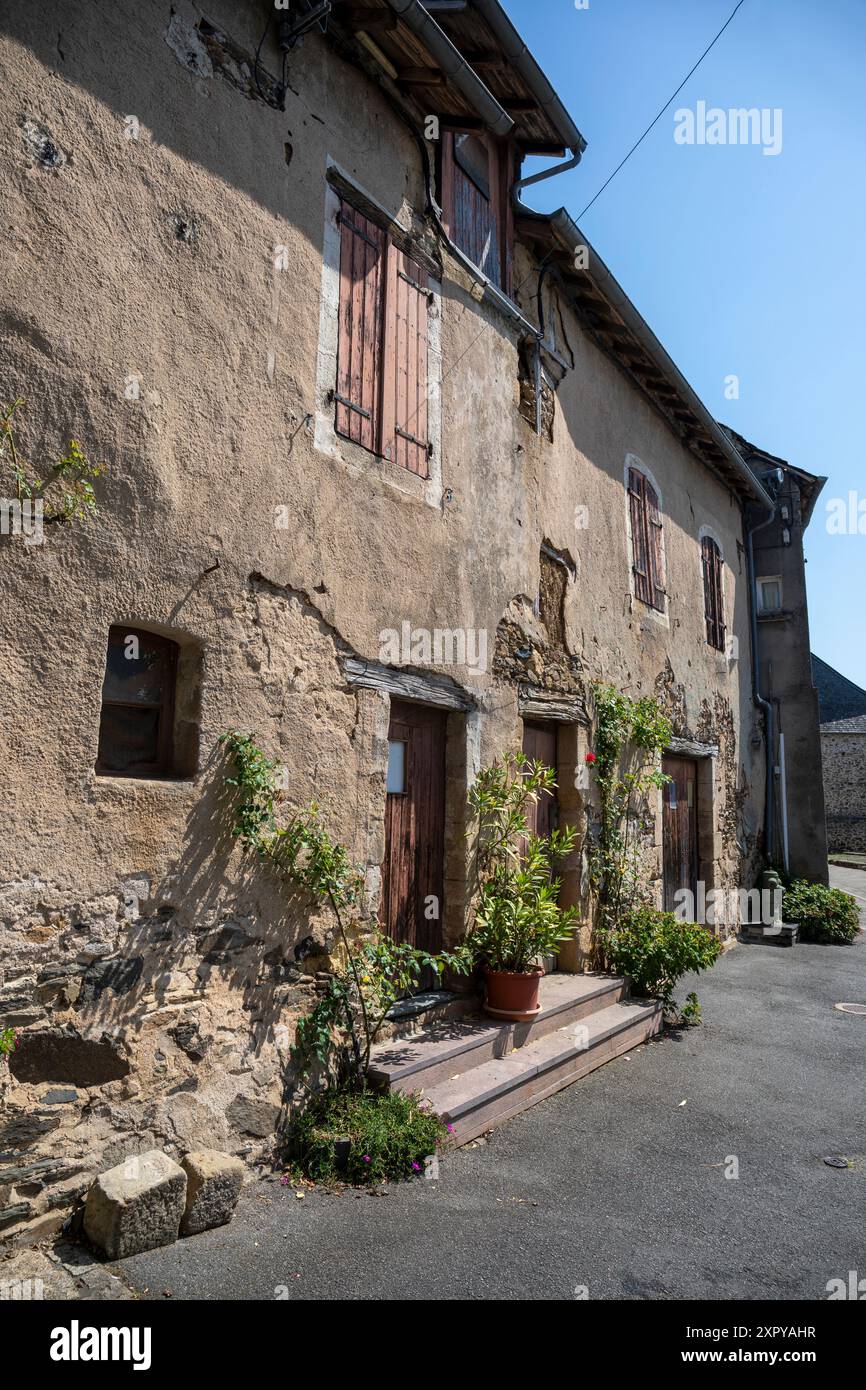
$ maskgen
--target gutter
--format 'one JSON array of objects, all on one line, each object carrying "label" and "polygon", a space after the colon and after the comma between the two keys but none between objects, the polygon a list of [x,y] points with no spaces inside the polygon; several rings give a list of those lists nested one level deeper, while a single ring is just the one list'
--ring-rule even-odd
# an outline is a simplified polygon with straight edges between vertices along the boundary
[{"label": "gutter", "polygon": [[419,39],[452,83],[465,97],[484,122],[487,129],[493,134],[500,137],[508,136],[514,129],[514,121],[491,93],[444,32],[418,0],[387,0],[387,4]]},{"label": "gutter", "polygon": [[768,510],[776,508],[773,500],[725,433],[703,404],[604,263],[563,207],[547,217],[521,205],[521,211],[548,221],[570,250],[585,246],[590,258],[589,273],[601,293],[611,304],[634,336],[674,385],[692,412],[734,469],[751,497]]},{"label": "gutter", "polygon": [[[480,14],[501,45],[508,61],[519,73],[551,122],[561,134],[564,143],[573,153],[573,159],[549,173],[572,167],[579,161],[587,143],[566,110],[551,84],[497,0],[472,0],[472,8]],[[550,175],[546,173],[522,182],[527,183]]]}]

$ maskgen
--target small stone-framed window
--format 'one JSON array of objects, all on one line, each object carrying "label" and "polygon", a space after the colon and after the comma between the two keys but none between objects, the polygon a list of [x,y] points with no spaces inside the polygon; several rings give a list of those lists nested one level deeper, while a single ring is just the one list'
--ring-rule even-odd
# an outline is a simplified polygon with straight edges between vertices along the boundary
[{"label": "small stone-framed window", "polygon": [[96,772],[103,775],[137,777],[167,777],[176,771],[174,728],[179,645],[168,638],[137,628],[117,625],[110,628],[103,685]]},{"label": "small stone-framed window", "polygon": [[757,579],[758,611],[760,616],[775,615],[781,613],[783,601],[782,576],[765,576]]}]

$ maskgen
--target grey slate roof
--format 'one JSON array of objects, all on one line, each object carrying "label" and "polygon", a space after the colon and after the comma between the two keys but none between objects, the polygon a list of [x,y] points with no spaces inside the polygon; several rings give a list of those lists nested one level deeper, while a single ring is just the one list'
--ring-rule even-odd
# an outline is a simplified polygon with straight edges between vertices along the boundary
[{"label": "grey slate roof", "polygon": [[820,727],[822,732],[845,733],[866,733],[866,692],[812,653],[813,681],[818,694]]}]

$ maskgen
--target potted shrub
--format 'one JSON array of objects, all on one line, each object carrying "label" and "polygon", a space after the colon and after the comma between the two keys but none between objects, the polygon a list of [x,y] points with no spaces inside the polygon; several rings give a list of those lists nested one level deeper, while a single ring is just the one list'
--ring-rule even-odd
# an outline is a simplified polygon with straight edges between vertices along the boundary
[{"label": "potted shrub", "polygon": [[479,774],[468,795],[474,816],[476,896],[472,923],[462,949],[468,964],[481,968],[485,978],[485,1010],[495,1017],[520,1021],[533,1018],[539,1011],[539,983],[544,972],[539,958],[555,953],[560,943],[572,935],[578,911],[573,907],[562,909],[558,903],[560,881],[553,873],[553,864],[573,850],[576,832],[572,829],[554,831],[548,838],[529,833],[526,804],[555,789],[554,771],[540,763],[528,761],[522,754],[512,754]]}]

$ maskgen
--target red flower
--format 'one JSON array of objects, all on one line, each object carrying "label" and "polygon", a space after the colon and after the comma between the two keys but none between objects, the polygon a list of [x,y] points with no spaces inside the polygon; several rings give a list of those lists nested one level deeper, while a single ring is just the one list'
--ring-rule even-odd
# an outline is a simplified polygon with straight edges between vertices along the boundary
[{"label": "red flower", "polygon": [[587,752],[585,756],[585,761],[588,765],[596,762],[597,758],[595,754],[591,752]]}]

